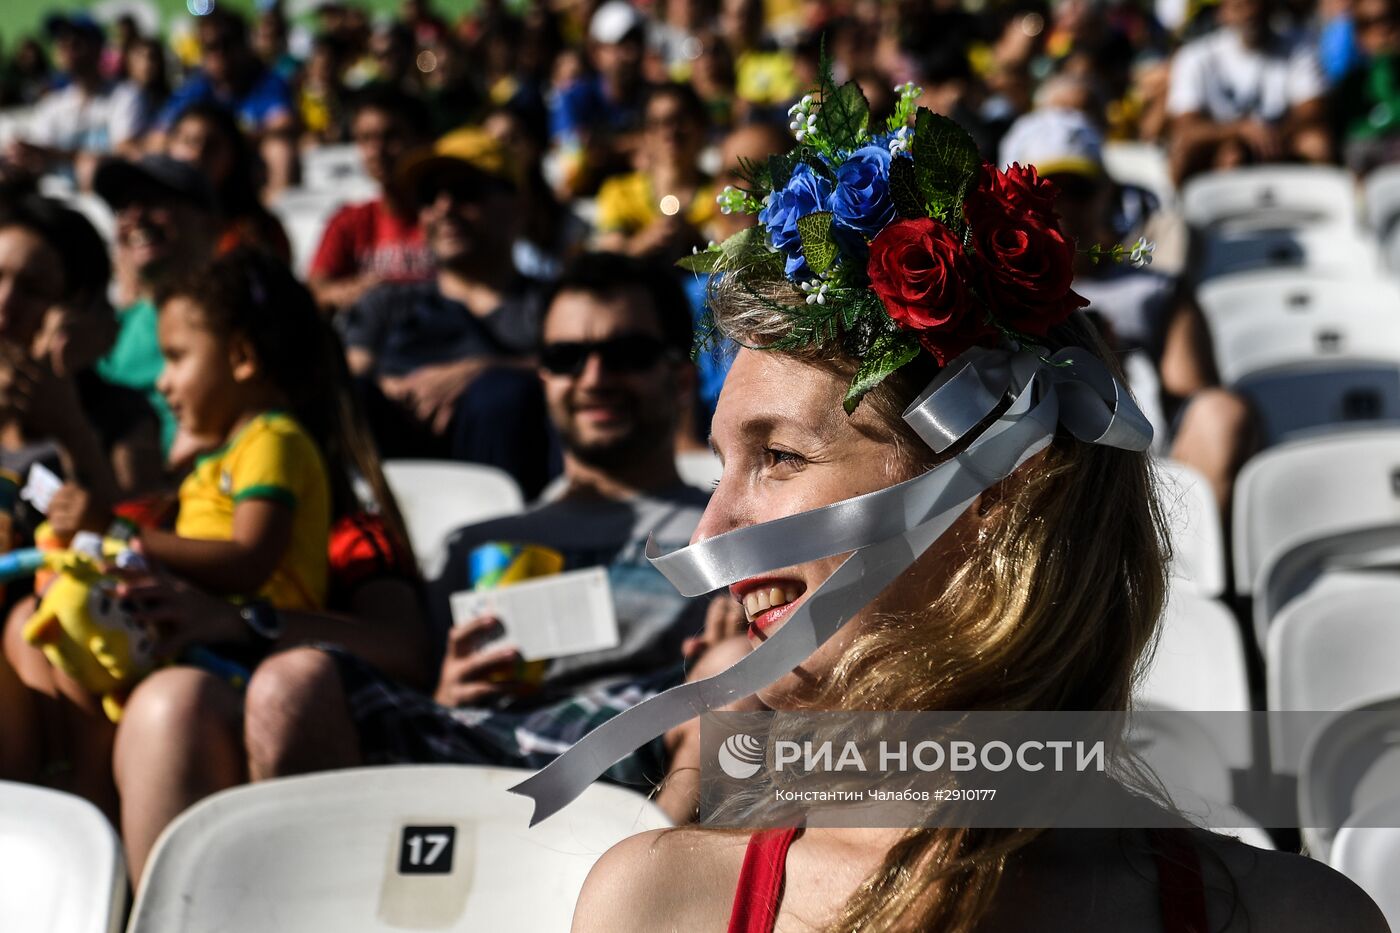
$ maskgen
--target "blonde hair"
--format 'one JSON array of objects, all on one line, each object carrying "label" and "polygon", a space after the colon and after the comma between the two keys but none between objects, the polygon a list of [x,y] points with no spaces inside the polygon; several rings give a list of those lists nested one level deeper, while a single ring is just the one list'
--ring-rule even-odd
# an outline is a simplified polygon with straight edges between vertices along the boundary
[{"label": "blonde hair", "polygon": [[[952,571],[951,582],[922,612],[872,619],[843,655],[812,706],[822,709],[911,710],[1114,710],[1128,707],[1136,667],[1152,644],[1165,599],[1168,545],[1145,454],[1082,443],[1062,431],[1037,463],[1005,481],[997,504],[983,522],[978,542]],[[1009,858],[1035,838],[1040,829],[912,829],[846,903],[828,931],[909,930],[969,933],[987,913]],[[785,282],[744,282],[728,276],[712,289],[711,302],[718,331],[746,346],[767,346],[789,333],[784,306],[804,296]],[[863,401],[894,434],[897,470],[913,476],[938,460],[909,430],[899,415],[932,375],[931,359],[908,366],[873,390]],[[774,350],[849,377],[859,365],[832,340],[794,351]],[[1106,352],[1087,322],[1078,315],[1051,335],[1052,342],[1082,346],[1104,357]]]}]

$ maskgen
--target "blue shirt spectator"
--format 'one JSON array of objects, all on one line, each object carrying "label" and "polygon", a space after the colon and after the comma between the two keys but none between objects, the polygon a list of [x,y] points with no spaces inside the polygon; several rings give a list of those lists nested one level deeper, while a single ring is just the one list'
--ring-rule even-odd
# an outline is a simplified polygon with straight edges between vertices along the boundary
[{"label": "blue shirt spectator", "polygon": [[609,99],[602,76],[592,75],[580,79],[559,92],[552,103],[550,117],[551,134],[556,140],[581,135],[585,130],[611,132],[621,132],[636,128],[640,125],[641,111],[638,101],[615,102]]},{"label": "blue shirt spectator", "polygon": [[283,78],[275,72],[261,69],[246,91],[240,95],[220,91],[210,77],[202,72],[197,72],[175,91],[161,112],[159,123],[161,129],[168,130],[183,111],[193,104],[211,101],[222,105],[233,111],[247,132],[255,134],[265,129],[268,125],[293,116],[294,104],[291,88]]}]

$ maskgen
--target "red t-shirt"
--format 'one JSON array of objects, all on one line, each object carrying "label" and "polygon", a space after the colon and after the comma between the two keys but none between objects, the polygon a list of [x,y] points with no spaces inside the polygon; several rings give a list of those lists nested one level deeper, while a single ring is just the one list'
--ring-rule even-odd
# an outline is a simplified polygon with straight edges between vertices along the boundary
[{"label": "red t-shirt", "polygon": [[415,282],[429,278],[433,270],[432,259],[416,219],[400,217],[389,210],[381,198],[361,204],[345,206],[336,212],[328,222],[310,268],[310,277],[334,281],[372,272],[385,282]]}]

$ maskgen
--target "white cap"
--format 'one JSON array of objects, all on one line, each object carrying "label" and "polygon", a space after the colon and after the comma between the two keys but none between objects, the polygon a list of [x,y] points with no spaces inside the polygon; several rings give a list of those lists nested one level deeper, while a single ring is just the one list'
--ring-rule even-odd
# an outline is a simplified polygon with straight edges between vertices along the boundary
[{"label": "white cap", "polygon": [[597,9],[592,18],[589,29],[589,36],[592,41],[602,44],[615,44],[620,42],[635,30],[644,28],[647,20],[633,5],[625,0],[608,0]]},{"label": "white cap", "polygon": [[1059,108],[1046,108],[1032,111],[1017,119],[1007,132],[1000,145],[1000,165],[1005,168],[1014,162],[1024,165],[1034,165],[1041,176],[1067,172],[1096,178],[1104,172],[1102,152],[1103,139],[1100,131],[1081,111]]}]

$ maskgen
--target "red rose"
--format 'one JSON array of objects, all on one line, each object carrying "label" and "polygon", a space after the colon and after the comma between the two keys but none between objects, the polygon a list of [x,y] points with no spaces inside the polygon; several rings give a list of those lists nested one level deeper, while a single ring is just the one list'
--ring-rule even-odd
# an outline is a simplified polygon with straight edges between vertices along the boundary
[{"label": "red rose", "polygon": [[1052,214],[1058,190],[1056,185],[1048,179],[1039,178],[1035,167],[1013,163],[1004,171],[999,171],[991,163],[984,163],[977,194],[988,196],[1020,210],[1044,214]]},{"label": "red rose", "polygon": [[993,313],[1006,326],[1034,336],[1042,336],[1088,302],[1072,291],[1074,246],[1060,229],[1058,219],[1044,196],[1047,189],[1053,198],[1053,186],[1036,180],[1034,170],[1013,165],[1011,172],[994,172],[995,181],[984,185],[970,197],[965,207],[975,253],[973,265],[985,299],[990,303]]},{"label": "red rose", "polygon": [[944,224],[929,218],[898,220],[887,225],[871,243],[868,270],[871,286],[894,321],[917,336],[921,344],[943,365],[991,331],[981,319],[981,310],[976,308],[967,287],[970,267],[959,240]]}]

